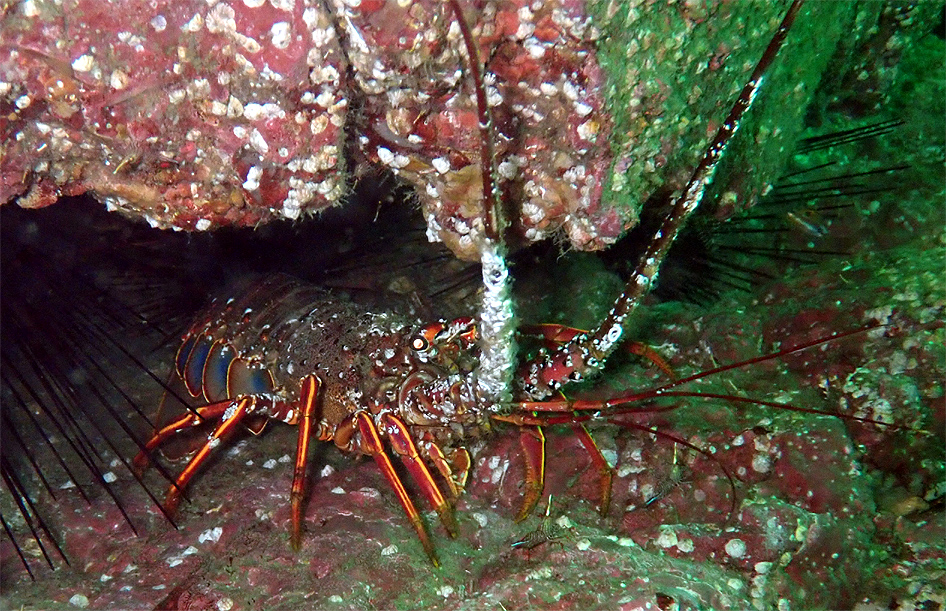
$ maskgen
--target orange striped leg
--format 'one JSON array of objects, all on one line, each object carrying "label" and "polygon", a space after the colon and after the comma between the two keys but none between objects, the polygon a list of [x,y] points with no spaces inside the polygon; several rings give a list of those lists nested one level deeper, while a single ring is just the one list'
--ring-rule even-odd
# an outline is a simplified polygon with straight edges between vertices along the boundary
[{"label": "orange striped leg", "polygon": [[190,412],[159,430],[149,439],[144,448],[135,458],[133,463],[136,474],[140,477],[150,463],[150,453],[167,439],[183,429],[198,425],[209,420],[219,419],[233,401],[228,400],[197,408],[196,413]]},{"label": "orange striped leg", "polygon": [[459,491],[464,490],[469,477],[472,465],[472,460],[469,451],[464,448],[455,448],[450,451],[448,458],[448,463],[451,468],[450,473],[453,476],[451,481],[454,487]]},{"label": "orange striped leg", "polygon": [[389,442],[393,450],[397,454],[432,507],[439,515],[442,523],[451,537],[456,537],[458,528],[453,512],[453,506],[445,500],[431,474],[421,458],[406,426],[401,420],[385,412],[381,417],[381,425],[387,433]]},{"label": "orange striped leg", "polygon": [[609,508],[612,490],[613,470],[604,457],[584,425],[577,423],[572,423],[570,426],[589,454],[593,464],[597,467],[600,476],[601,498],[599,509],[599,513],[603,516],[607,514]]},{"label": "orange striped leg", "polygon": [[255,397],[251,396],[237,400],[231,401],[223,414],[221,422],[208,438],[208,440],[191,460],[168,490],[165,501],[165,510],[172,515],[176,510],[183,489],[212,451],[221,444],[224,439],[234,432],[248,411],[252,409],[256,401]]},{"label": "orange striped leg", "polygon": [[408,495],[388,456],[385,452],[377,430],[369,415],[365,412],[359,411],[353,415],[357,422],[361,437],[362,451],[373,456],[385,477],[394,490],[402,506],[417,534],[427,555],[437,568],[441,565],[418,512]]},{"label": "orange striped leg", "polygon": [[294,550],[298,551],[301,547],[301,542],[303,518],[303,507],[308,459],[308,452],[314,416],[317,405],[319,391],[321,384],[316,376],[310,375],[303,379],[301,394],[301,416],[299,422],[299,426],[296,457],[290,497],[291,501],[292,527],[291,543]]},{"label": "orange striped leg", "polygon": [[428,433],[420,443],[420,449],[436,468],[447,483],[450,489],[451,496],[456,499],[463,490],[469,475],[471,460],[469,452],[463,448],[458,448],[451,450],[449,458],[444,454],[442,449],[438,446],[432,437]]},{"label": "orange striped leg", "polygon": [[530,515],[541,496],[544,489],[545,451],[545,438],[540,426],[521,426],[519,441],[524,454],[525,474],[525,487],[523,504],[516,518],[517,522],[523,520]]}]

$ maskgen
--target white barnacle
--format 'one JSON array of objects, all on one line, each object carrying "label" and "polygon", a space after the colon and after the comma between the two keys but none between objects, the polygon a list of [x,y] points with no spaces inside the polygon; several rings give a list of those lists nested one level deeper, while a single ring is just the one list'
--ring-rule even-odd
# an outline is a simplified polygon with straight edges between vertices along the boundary
[{"label": "white barnacle", "polygon": [[487,87],[487,105],[492,108],[500,106],[504,101],[502,96],[498,89],[494,87]]},{"label": "white barnacle", "polygon": [[120,90],[125,88],[129,82],[129,77],[125,72],[119,69],[115,69],[111,74],[109,80],[110,85],[113,89]]},{"label": "white barnacle", "polygon": [[290,44],[292,39],[291,34],[291,27],[289,23],[284,21],[273,24],[270,31],[273,46],[279,49],[286,49]]},{"label": "white barnacle", "polygon": [[84,54],[72,61],[72,68],[77,72],[87,72],[91,70],[94,65],[94,58],[88,54]]},{"label": "white barnacle", "polygon": [[610,351],[613,346],[619,341],[623,333],[623,326],[619,323],[615,323],[608,331],[604,338],[599,345],[599,349],[606,353]]},{"label": "white barnacle", "polygon": [[436,171],[441,174],[446,174],[450,169],[450,161],[443,157],[437,157],[432,160],[432,164]]},{"label": "white barnacle", "polygon": [[330,201],[337,200],[342,194],[341,184],[331,176],[330,176],[316,185],[316,191]]},{"label": "white barnacle", "polygon": [[269,146],[262,134],[255,127],[250,133],[249,143],[254,150],[261,155],[267,154],[269,150]]},{"label": "white barnacle", "polygon": [[242,116],[244,111],[244,107],[240,100],[231,95],[227,101],[226,110],[226,116],[229,118],[236,118]]},{"label": "white barnacle", "polygon": [[262,174],[263,169],[259,166],[252,166],[247,173],[247,177],[242,186],[248,191],[253,191],[259,188],[259,179]]},{"label": "white barnacle", "polygon": [[522,40],[532,36],[535,30],[535,25],[531,23],[524,22],[520,22],[514,37],[519,40]]},{"label": "white barnacle", "polygon": [[[249,37],[240,33],[236,33],[234,36],[243,49],[252,54],[259,53],[262,48],[258,41],[251,37]],[[246,63],[245,69],[252,69],[252,63],[243,58]],[[237,54],[238,61],[241,56]]]},{"label": "white barnacle", "polygon": [[391,167],[398,169],[402,169],[410,164],[410,158],[402,154],[397,154],[394,158],[391,163]]},{"label": "white barnacle", "polygon": [[751,465],[754,471],[761,473],[766,473],[770,471],[772,467],[772,458],[767,454],[755,454]]},{"label": "white barnacle", "polygon": [[[306,21],[310,28],[312,41],[315,48],[318,49],[332,42],[335,38],[335,31],[331,28],[322,28],[316,27],[317,22],[313,21],[312,22]],[[307,8],[304,14],[304,19],[309,13],[309,11],[314,9]]]},{"label": "white barnacle", "polygon": [[202,15],[199,13],[195,13],[193,17],[181,28],[184,32],[194,33],[198,32],[203,26],[204,22]]},{"label": "white barnacle", "polygon": [[189,98],[196,100],[205,99],[209,96],[211,91],[209,81],[206,79],[201,78],[199,79],[195,79],[188,83],[186,90]]},{"label": "white barnacle", "polygon": [[518,164],[511,160],[504,160],[498,164],[497,171],[500,176],[501,177],[507,180],[513,180],[518,173]]},{"label": "white barnacle", "polygon": [[522,217],[531,223],[536,224],[542,221],[546,216],[545,211],[538,205],[530,201],[526,201],[522,206]]},{"label": "white barnacle", "polygon": [[728,555],[734,558],[740,558],[744,556],[746,552],[746,546],[745,542],[735,537],[727,542],[724,549]]},{"label": "white barnacle", "polygon": [[292,12],[295,7],[295,0],[270,0],[270,4],[276,9],[288,12]]},{"label": "white barnacle", "polygon": [[320,134],[327,128],[329,124],[329,120],[325,116],[320,114],[313,118],[310,123],[310,132],[314,135]]},{"label": "white barnacle", "polygon": [[594,142],[598,132],[599,127],[597,121],[593,120],[588,120],[577,127],[577,132],[580,138],[590,142]]},{"label": "white barnacle", "polygon": [[322,66],[314,67],[310,74],[310,78],[315,82],[320,83],[326,82],[333,83],[338,81],[340,77],[338,70],[333,66],[328,65]]},{"label": "white barnacle", "polygon": [[385,165],[392,166],[395,159],[394,153],[389,149],[385,147],[378,147],[377,152],[379,160]]},{"label": "white barnacle", "polygon": [[236,32],[235,11],[228,3],[220,3],[213,7],[208,14],[205,23],[207,30],[212,33],[229,33]]},{"label": "white barnacle", "polygon": [[544,56],[545,52],[545,48],[541,42],[534,37],[528,37],[523,43],[526,50],[534,59],[538,59]]},{"label": "white barnacle", "polygon": [[252,121],[272,119],[276,118],[280,119],[286,117],[286,112],[278,104],[272,103],[259,104],[257,103],[249,103],[243,108],[243,116]]}]

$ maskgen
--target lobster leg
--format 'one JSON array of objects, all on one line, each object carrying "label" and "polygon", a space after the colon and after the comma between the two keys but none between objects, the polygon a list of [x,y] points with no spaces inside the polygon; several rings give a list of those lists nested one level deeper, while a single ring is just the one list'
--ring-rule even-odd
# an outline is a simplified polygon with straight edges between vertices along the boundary
[{"label": "lobster leg", "polygon": [[399,419],[385,412],[380,418],[381,424],[386,430],[391,447],[401,460],[433,508],[438,514],[445,528],[450,536],[455,538],[457,534],[457,525],[451,504],[445,500],[430,472],[421,457],[404,423]]},{"label": "lobster leg", "polygon": [[448,485],[453,498],[457,498],[463,489],[468,478],[471,462],[469,452],[462,448],[452,449],[449,459],[444,453],[442,449],[430,438],[425,437],[421,442],[420,448],[424,454],[435,466]]},{"label": "lobster leg", "polygon": [[[523,451],[525,460],[525,490],[523,504],[515,520],[520,522],[530,515],[544,491],[545,451],[545,438],[540,426],[521,424],[520,429],[520,445]],[[569,422],[570,426],[588,453],[600,476],[601,498],[599,511],[603,516],[607,513],[610,503],[613,475],[613,470],[584,426],[577,422]]]},{"label": "lobster leg", "polygon": [[315,375],[308,375],[303,380],[301,394],[301,414],[299,422],[296,459],[290,496],[292,521],[291,545],[297,552],[301,547],[301,543],[303,516],[303,505],[308,458],[308,453],[314,415],[321,383]]},{"label": "lobster leg", "polygon": [[602,516],[606,515],[608,511],[611,497],[613,474],[613,469],[606,460],[592,437],[583,424],[574,422],[569,425],[588,453],[595,467],[597,467],[600,476],[601,498],[599,512]]},{"label": "lobster leg", "polygon": [[469,451],[464,448],[454,448],[450,453],[448,460],[448,466],[451,467],[449,473],[453,478],[448,478],[458,491],[462,491],[464,489],[469,476],[472,464],[472,460]]},{"label": "lobster leg", "polygon": [[198,425],[209,420],[214,420],[221,417],[232,402],[228,400],[198,408],[193,412],[185,415],[154,433],[143,449],[135,458],[133,463],[136,474],[140,477],[150,463],[150,452],[159,446],[167,439],[183,429]]},{"label": "lobster leg", "polygon": [[373,456],[380,469],[394,490],[402,506],[417,534],[427,555],[436,567],[441,565],[418,512],[385,451],[377,429],[367,412],[359,411],[353,415],[361,435],[362,451]]},{"label": "lobster leg", "polygon": [[540,426],[520,426],[520,445],[523,451],[525,468],[525,487],[523,504],[515,519],[518,523],[529,516],[540,498],[544,489],[545,461],[545,438]]},{"label": "lobster leg", "polygon": [[212,450],[219,446],[223,440],[235,431],[248,411],[252,411],[256,401],[255,397],[250,396],[234,401],[230,401],[223,414],[221,422],[209,436],[207,441],[190,461],[168,490],[165,501],[165,510],[172,515],[176,511],[182,491]]}]

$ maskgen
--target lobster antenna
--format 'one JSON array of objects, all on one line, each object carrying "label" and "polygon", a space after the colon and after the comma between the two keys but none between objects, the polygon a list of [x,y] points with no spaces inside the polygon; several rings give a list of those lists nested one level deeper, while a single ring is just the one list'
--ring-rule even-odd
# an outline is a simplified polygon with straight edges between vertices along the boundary
[{"label": "lobster antenna", "polygon": [[516,366],[515,320],[511,292],[511,278],[506,260],[506,248],[503,237],[505,227],[496,174],[492,124],[479,57],[470,27],[466,21],[459,0],[448,0],[461,34],[467,53],[469,68],[472,77],[477,105],[481,143],[481,166],[484,206],[484,237],[479,243],[484,291],[480,314],[481,323],[479,327],[481,354],[476,382],[478,395],[486,404],[495,406],[511,400],[511,392]]},{"label": "lobster antenna", "polygon": [[481,172],[484,202],[484,232],[487,239],[496,243],[501,243],[505,226],[496,174],[492,119],[487,100],[479,54],[473,39],[472,32],[463,14],[459,0],[448,0],[461,34],[467,52],[469,68],[474,87],[479,122],[481,157]]},{"label": "lobster antenna", "polygon": [[624,290],[600,325],[593,332],[580,334],[550,354],[540,354],[523,367],[524,390],[536,400],[547,397],[560,387],[561,372],[571,372],[576,380],[603,367],[604,362],[617,346],[623,335],[623,325],[628,316],[640,303],[652,286],[660,265],[684,224],[701,202],[706,188],[712,180],[722,154],[740,125],[740,121],[755,99],[765,73],[779,52],[804,0],[794,0],[727,117],[717,132],[710,146],[695,169],[682,194],[673,200],[671,210],[652,237],[647,248],[631,274]]}]

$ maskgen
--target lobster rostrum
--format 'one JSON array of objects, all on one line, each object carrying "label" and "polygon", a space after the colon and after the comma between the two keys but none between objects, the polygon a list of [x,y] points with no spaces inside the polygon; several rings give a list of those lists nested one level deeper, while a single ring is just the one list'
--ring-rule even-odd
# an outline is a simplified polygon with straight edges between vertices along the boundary
[{"label": "lobster rostrum", "polygon": [[[285,275],[266,278],[235,299],[212,303],[189,330],[176,357],[176,371],[191,395],[208,403],[157,430],[134,461],[139,472],[149,464],[151,452],[179,432],[206,422],[215,423],[211,433],[168,490],[164,508],[172,514],[184,489],[208,456],[242,425],[257,433],[272,419],[299,427],[291,494],[292,546],[301,546],[305,484],[310,440],[330,441],[344,451],[372,456],[397,496],[432,563],[439,564],[427,530],[390,457],[398,458],[451,537],[457,533],[452,504],[464,488],[472,463],[466,444],[489,433],[495,421],[518,425],[526,470],[524,500],[517,519],[528,516],[543,494],[545,466],[543,424],[568,423],[588,451],[601,476],[601,512],[607,512],[613,471],[581,423],[620,415],[631,402],[665,396],[694,396],[671,390],[682,383],[747,363],[722,367],[642,393],[629,393],[604,402],[549,399],[565,385],[596,373],[624,338],[624,322],[652,286],[661,262],[688,216],[697,208],[722,153],[752,101],[768,67],[777,54],[802,3],[794,1],[713,142],[649,243],[626,287],[599,328],[586,332],[557,325],[544,325],[535,330],[551,346],[519,367],[509,399],[488,389],[481,380],[496,373],[487,354],[501,338],[487,338],[489,321],[465,318],[428,324],[394,313],[366,313],[348,300]],[[458,2],[449,2],[463,35],[477,98],[483,147],[484,251],[502,257],[504,226],[497,195],[489,109],[475,48]],[[785,355],[829,340],[821,340],[779,352]],[[676,439],[697,452],[702,449]],[[791,409],[782,404],[754,402]]]}]

